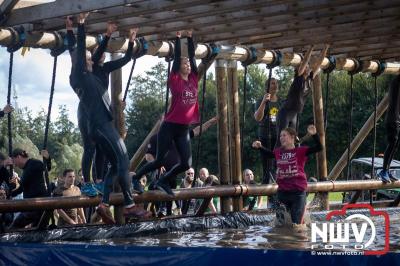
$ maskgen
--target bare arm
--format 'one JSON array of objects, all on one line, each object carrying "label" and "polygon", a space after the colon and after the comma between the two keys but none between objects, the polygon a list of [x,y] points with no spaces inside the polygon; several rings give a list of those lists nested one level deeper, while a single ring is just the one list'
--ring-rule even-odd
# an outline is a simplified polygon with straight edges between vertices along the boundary
[{"label": "bare arm", "polygon": [[313,78],[319,73],[320,69],[320,67],[323,61],[327,54],[328,48],[329,50],[329,46],[330,45],[326,44],[320,54],[316,60],[312,65],[311,67],[313,75]]},{"label": "bare arm", "polygon": [[260,104],[260,105],[254,114],[254,117],[257,122],[260,122],[264,117],[264,115],[266,104],[270,99],[271,95],[268,93],[266,93],[263,98],[263,99]]},{"label": "bare arm", "polygon": [[211,200],[208,206],[210,208],[211,212],[215,214],[216,213],[217,213],[216,207],[214,205],[213,200]]},{"label": "bare arm", "polygon": [[60,218],[61,218],[67,223],[73,225],[77,223],[69,217],[62,209],[57,209],[57,213],[58,213]]},{"label": "bare arm", "polygon": [[307,65],[308,65],[309,61],[311,57],[311,54],[314,48],[313,44],[308,50],[305,55],[298,68],[297,75],[299,76],[303,75]]},{"label": "bare arm", "polygon": [[77,213],[78,213],[78,217],[80,217],[82,223],[86,223],[86,220],[85,215],[83,209],[84,208],[78,208]]}]

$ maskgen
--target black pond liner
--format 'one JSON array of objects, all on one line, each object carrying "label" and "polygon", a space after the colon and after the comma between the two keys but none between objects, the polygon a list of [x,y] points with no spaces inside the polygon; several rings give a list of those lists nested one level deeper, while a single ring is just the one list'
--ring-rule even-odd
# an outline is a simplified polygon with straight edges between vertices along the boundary
[{"label": "black pond liner", "polygon": [[[108,226],[110,225],[88,225],[73,227],[66,227],[49,230],[33,231],[21,231],[6,233],[0,235],[0,242],[34,242],[73,241],[88,242],[96,240],[128,238],[162,234],[172,232],[190,232],[203,231],[211,229],[229,229],[244,228],[255,225],[271,225],[276,217],[274,212],[263,210],[249,212],[234,212],[223,215],[208,215],[201,217],[185,217],[181,218],[177,217],[133,223],[122,225]],[[325,221],[327,211],[309,213],[312,221]],[[400,208],[385,208],[380,210],[387,211],[389,215],[395,215],[400,213]],[[346,216],[355,213],[363,213],[367,214],[369,210],[349,210]],[[344,219],[345,215],[341,217],[336,217],[335,220]]]}]

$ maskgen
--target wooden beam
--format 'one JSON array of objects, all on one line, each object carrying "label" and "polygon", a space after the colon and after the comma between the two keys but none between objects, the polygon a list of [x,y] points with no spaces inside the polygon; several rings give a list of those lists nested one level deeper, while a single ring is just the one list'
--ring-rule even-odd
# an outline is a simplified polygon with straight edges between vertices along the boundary
[{"label": "wooden beam", "polygon": [[[350,146],[350,157],[352,157],[374,126],[374,114],[373,112],[360,130],[354,138]],[[336,180],[336,179],[347,165],[347,155],[348,151],[347,148],[329,174],[328,178],[331,180]],[[387,108],[388,104],[388,96],[387,93],[377,107],[376,117],[377,121],[383,115]],[[346,62],[349,63],[351,62]]]},{"label": "wooden beam", "polygon": [[[51,49],[63,44],[63,41],[59,35],[51,33],[38,33],[32,32],[26,34],[25,46]],[[217,57],[217,59],[244,61],[248,58],[248,50],[244,47],[236,46],[220,45],[220,52]],[[173,46],[170,42],[160,42],[154,41],[149,43],[149,48],[147,54],[162,57],[167,56]],[[128,40],[124,38],[120,38],[110,40],[108,48],[108,52],[122,52],[126,51],[128,44]],[[300,64],[301,60],[301,55],[294,53],[284,53],[282,65],[287,65],[296,66]],[[256,63],[271,63],[273,59],[273,53],[270,51],[261,49],[257,51],[257,59]],[[0,45],[7,46],[13,41],[11,29],[0,29]],[[196,58],[200,59],[206,57],[208,54],[208,49],[206,45],[202,44],[198,44],[196,50]],[[87,36],[86,43],[88,49],[94,48],[98,42],[95,36]],[[397,74],[399,70],[396,66],[400,67],[400,63],[392,67],[391,71],[385,70],[384,74]],[[322,69],[324,69],[328,66],[329,62],[326,58],[321,65]],[[134,52],[136,52],[138,45],[134,44]],[[346,67],[345,66],[344,70],[352,70]],[[393,56],[393,51],[390,51],[390,55]],[[388,29],[382,29],[379,31],[384,31]],[[14,40],[18,42],[18,37]],[[336,68],[339,70],[342,68]]]},{"label": "wooden beam", "polygon": [[[229,128],[229,139],[230,169],[232,180],[232,184],[238,185],[242,183],[242,168],[240,135],[239,112],[240,107],[239,104],[239,91],[238,87],[237,66],[237,61],[231,60],[227,62],[227,96],[228,106],[229,116],[228,114],[229,122],[228,124]],[[233,203],[233,211],[241,211],[243,208],[243,201],[242,197],[235,197],[232,199]]]},{"label": "wooden beam", "polygon": [[130,164],[129,171],[134,172],[135,172],[137,167],[139,166],[143,159],[145,155],[147,150],[147,146],[152,136],[158,133],[160,126],[162,122],[162,119],[160,118],[153,127],[143,142],[135,153],[130,161]]},{"label": "wooden beam", "polygon": [[5,21],[6,23],[7,17],[8,17],[10,12],[15,6],[19,1],[20,0],[3,0],[0,6],[0,25],[3,25]]},{"label": "wooden beam", "polygon": [[[137,9],[143,14],[146,14],[158,12],[164,8],[173,8],[177,6],[173,2],[165,0],[149,0],[145,1],[129,0],[107,0],[85,1],[79,0],[59,1],[60,0],[53,2],[36,6],[18,9],[12,12],[6,24],[10,26],[47,20],[54,18],[59,18],[84,12],[103,10],[108,8],[123,7],[119,11],[124,15],[130,7]],[[199,1],[180,0],[179,5],[186,4],[192,4]]]},{"label": "wooden beam", "polygon": [[[326,155],[325,134],[324,113],[323,98],[322,94],[321,77],[321,72],[313,79],[313,88],[312,93],[314,122],[323,148],[322,151],[318,152],[316,156],[317,160],[317,176],[319,177],[319,181],[325,181],[328,175],[327,159]],[[329,210],[329,203],[328,194],[319,194],[320,204],[323,210]]]},{"label": "wooden beam", "polygon": [[[279,187],[275,184],[271,185],[225,185],[209,187],[205,187],[186,189],[174,189],[175,197],[159,191],[149,191],[140,195],[134,195],[134,201],[138,203],[147,202],[180,200],[197,199],[217,197],[248,196],[265,196],[274,195]],[[57,197],[35,198],[16,200],[0,200],[0,212],[17,212],[24,211],[47,210],[95,206],[100,203],[102,197],[96,197],[78,196],[76,197]],[[358,180],[354,181],[336,181],[309,183],[306,191],[310,193],[323,192],[335,192],[361,190],[380,189],[389,189],[400,188],[400,181],[385,184],[377,180]],[[110,196],[110,205],[122,205],[124,200],[122,193],[112,193]]]},{"label": "wooden beam", "polygon": [[[220,180],[222,185],[226,185],[230,184],[231,175],[230,170],[229,150],[228,131],[228,113],[226,83],[227,85],[226,66],[227,61],[223,60],[217,60],[215,67],[217,86],[216,96],[217,100],[217,114],[218,120],[217,124],[218,138],[218,158],[219,172]],[[231,202],[230,198],[222,197],[220,201],[221,207],[221,213],[226,213],[232,210]]]}]

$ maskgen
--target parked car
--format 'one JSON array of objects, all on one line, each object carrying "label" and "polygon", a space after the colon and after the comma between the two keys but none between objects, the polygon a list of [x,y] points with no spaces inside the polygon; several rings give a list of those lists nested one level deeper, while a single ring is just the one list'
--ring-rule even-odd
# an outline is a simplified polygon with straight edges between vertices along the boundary
[{"label": "parked car", "polygon": [[[371,179],[372,163],[372,157],[362,157],[364,158],[353,159],[351,162],[351,180],[358,180]],[[400,192],[400,187],[395,189],[380,189],[375,191],[375,197],[373,197],[373,200],[390,200],[394,199],[398,196]],[[396,160],[392,160],[390,167],[390,172],[394,177],[400,178],[400,161]],[[373,178],[376,178],[377,174],[382,170],[383,166],[383,158],[379,157],[374,157],[374,173]],[[358,201],[369,201],[370,197],[370,191],[363,191]],[[349,192],[344,194],[343,201],[348,203],[355,192]]]}]

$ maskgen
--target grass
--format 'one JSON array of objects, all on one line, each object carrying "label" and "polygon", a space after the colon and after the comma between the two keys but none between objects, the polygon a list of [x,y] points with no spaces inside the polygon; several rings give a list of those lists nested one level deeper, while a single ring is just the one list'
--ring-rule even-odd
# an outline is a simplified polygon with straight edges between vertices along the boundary
[{"label": "grass", "polygon": [[[337,202],[339,201],[341,202],[343,197],[342,194],[342,192],[333,192],[329,193],[329,201],[331,202],[335,202],[333,201]],[[307,201],[311,201],[314,197],[314,193],[310,193],[307,198]]]}]

